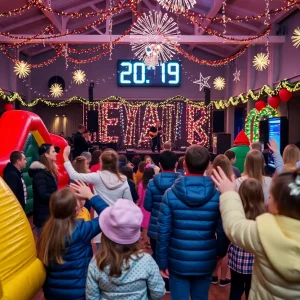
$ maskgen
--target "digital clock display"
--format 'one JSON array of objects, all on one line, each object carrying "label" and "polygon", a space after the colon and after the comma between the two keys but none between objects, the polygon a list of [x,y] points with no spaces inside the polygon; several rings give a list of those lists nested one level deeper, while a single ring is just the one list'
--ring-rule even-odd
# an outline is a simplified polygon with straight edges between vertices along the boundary
[{"label": "digital clock display", "polygon": [[176,60],[169,61],[153,68],[151,67],[147,67],[142,61],[134,60],[118,60],[117,69],[117,82],[119,86],[126,87],[136,87],[134,86],[143,87],[159,86],[168,87],[177,87],[181,85],[181,65],[180,61]]}]

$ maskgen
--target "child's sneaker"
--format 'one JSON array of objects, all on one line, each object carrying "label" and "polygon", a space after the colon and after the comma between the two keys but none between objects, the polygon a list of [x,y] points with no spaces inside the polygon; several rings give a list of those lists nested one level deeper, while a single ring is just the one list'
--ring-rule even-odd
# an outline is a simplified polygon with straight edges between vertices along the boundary
[{"label": "child's sneaker", "polygon": [[220,286],[223,287],[227,286],[227,285],[231,284],[231,279],[227,279],[227,278],[224,280],[221,279],[220,282]]},{"label": "child's sneaker", "polygon": [[210,282],[214,285],[217,285],[218,283],[218,276],[212,276],[212,281]]}]

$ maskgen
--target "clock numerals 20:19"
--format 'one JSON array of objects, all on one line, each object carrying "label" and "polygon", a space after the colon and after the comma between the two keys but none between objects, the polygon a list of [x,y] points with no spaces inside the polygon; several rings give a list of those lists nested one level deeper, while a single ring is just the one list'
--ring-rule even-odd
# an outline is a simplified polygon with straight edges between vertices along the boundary
[{"label": "clock numerals 20:19", "polygon": [[[149,84],[149,80],[146,81],[146,67],[144,63],[142,62],[134,62],[134,63],[127,61],[129,62],[123,62],[122,61],[121,66],[128,69],[126,70],[122,70],[120,74],[120,83],[123,84],[130,84],[132,83],[130,79],[125,79],[125,76],[131,76],[133,73],[133,83],[136,84],[140,85],[145,83],[145,81]],[[179,64],[176,62],[170,62],[168,63],[164,63],[160,66],[161,68],[161,83],[166,83],[166,75],[170,76],[174,76],[174,79],[169,79],[167,83],[167,84],[174,85],[178,84],[180,79],[179,74]],[[140,66],[140,70],[138,69]]]}]

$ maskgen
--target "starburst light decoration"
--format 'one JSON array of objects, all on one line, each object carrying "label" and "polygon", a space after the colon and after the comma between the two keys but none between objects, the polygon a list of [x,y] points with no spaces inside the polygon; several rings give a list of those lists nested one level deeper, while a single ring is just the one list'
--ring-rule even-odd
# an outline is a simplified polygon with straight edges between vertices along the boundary
[{"label": "starburst light decoration", "polygon": [[28,76],[31,71],[30,65],[26,62],[22,61],[17,61],[14,67],[14,71],[19,78],[24,78]]},{"label": "starburst light decoration", "polygon": [[61,85],[56,83],[55,83],[51,85],[50,89],[50,93],[52,97],[58,98],[58,97],[62,96],[63,93],[63,89]]},{"label": "starburst light decoration", "polygon": [[253,59],[253,65],[257,71],[262,71],[267,68],[270,62],[269,57],[267,54],[263,53],[258,53]]},{"label": "starburst light decoration", "polygon": [[158,0],[158,2],[161,6],[167,10],[169,10],[176,13],[180,12],[184,12],[189,10],[189,9],[193,8],[196,3],[196,1],[194,0]]},{"label": "starburst light decoration", "polygon": [[199,79],[193,82],[193,83],[198,84],[199,84],[199,91],[203,91],[201,90],[205,87],[210,88],[210,84],[209,86],[208,81],[209,80],[211,76],[205,77],[204,78],[201,72],[199,76],[201,77]]},{"label": "starburst light decoration", "polygon": [[157,60],[157,65],[170,60],[176,52],[173,45],[178,45],[178,32],[179,34],[178,26],[174,19],[168,16],[168,14],[162,14],[162,12],[150,11],[149,14],[144,13],[141,17],[140,16],[133,27],[132,27],[130,36],[131,40],[131,46],[135,56],[140,60],[143,60],[147,66],[151,62],[152,67]]},{"label": "starburst light decoration", "polygon": [[234,78],[233,81],[236,82],[240,81],[240,79],[241,71],[239,70],[237,70],[237,67],[235,73],[233,73]]},{"label": "starburst light decoration", "polygon": [[222,77],[217,77],[216,79],[215,77],[214,83],[213,81],[214,87],[217,90],[223,90],[225,87],[226,83],[224,78]]},{"label": "starburst light decoration", "polygon": [[145,65],[153,69],[155,69],[155,67],[159,64],[158,59],[158,57],[156,56],[147,56],[144,61]]},{"label": "starburst light decoration", "polygon": [[73,74],[73,79],[75,83],[79,85],[80,84],[84,83],[86,79],[86,75],[84,71],[80,70],[76,70]]},{"label": "starburst light decoration", "polygon": [[293,33],[294,34],[291,38],[294,44],[293,44],[297,49],[300,45],[300,27],[299,27],[295,29]]}]

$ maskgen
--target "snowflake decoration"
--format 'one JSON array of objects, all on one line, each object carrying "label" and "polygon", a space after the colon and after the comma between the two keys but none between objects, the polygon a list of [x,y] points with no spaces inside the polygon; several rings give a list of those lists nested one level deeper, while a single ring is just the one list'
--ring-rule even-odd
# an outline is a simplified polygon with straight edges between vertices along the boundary
[{"label": "snowflake decoration", "polygon": [[17,61],[14,67],[14,71],[19,78],[24,78],[28,76],[31,71],[30,65],[26,62],[22,61]]},{"label": "snowflake decoration", "polygon": [[[135,56],[140,60],[143,60],[146,65],[146,58],[148,57],[153,58],[152,63],[156,60],[160,64],[167,61],[171,59],[176,52],[173,46],[178,44],[178,36],[179,30],[177,25],[173,18],[169,17],[167,14],[163,14],[155,11],[156,12],[150,12],[149,15],[144,13],[141,17],[139,17],[135,24],[132,28],[130,38],[132,39],[131,46]],[[147,62],[149,62],[148,58]]]},{"label": "snowflake decoration", "polygon": [[263,53],[259,53],[255,56],[254,57],[253,61],[253,65],[258,71],[262,71],[267,68],[270,62],[269,57],[267,54]]},{"label": "snowflake decoration", "polygon": [[79,85],[80,84],[84,83],[86,79],[86,75],[84,71],[80,70],[76,70],[73,74],[73,79],[75,83]]},{"label": "snowflake decoration", "polygon": [[233,81],[236,82],[240,81],[240,79],[241,71],[236,69],[235,73],[233,73],[234,78]]},{"label": "snowflake decoration", "polygon": [[62,96],[63,93],[63,89],[61,85],[56,83],[55,83],[51,85],[50,89],[50,93],[52,97],[58,98],[58,97]]},{"label": "snowflake decoration", "polygon": [[205,77],[202,76],[202,73],[200,73],[200,78],[192,83],[199,84],[199,91],[203,91],[201,90],[205,87],[210,88],[210,84],[209,86],[208,81],[209,80],[211,76]]},{"label": "snowflake decoration", "polygon": [[293,44],[297,49],[300,45],[300,27],[299,27],[295,29],[293,33],[294,34],[291,38],[294,44]]},{"label": "snowflake decoration", "polygon": [[224,78],[222,77],[217,77],[216,79],[215,77],[214,83],[213,81],[214,87],[217,90],[223,90],[225,87],[226,83]]},{"label": "snowflake decoration", "polygon": [[189,9],[193,8],[196,3],[196,1],[194,0],[158,0],[158,2],[162,7],[175,13],[188,11]]}]

